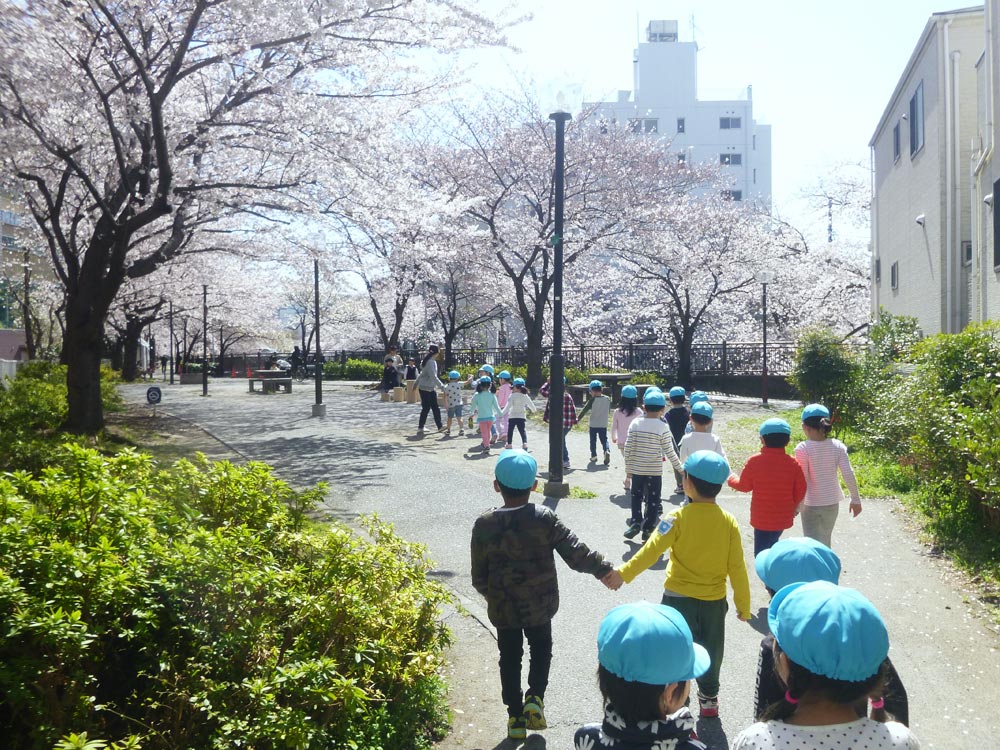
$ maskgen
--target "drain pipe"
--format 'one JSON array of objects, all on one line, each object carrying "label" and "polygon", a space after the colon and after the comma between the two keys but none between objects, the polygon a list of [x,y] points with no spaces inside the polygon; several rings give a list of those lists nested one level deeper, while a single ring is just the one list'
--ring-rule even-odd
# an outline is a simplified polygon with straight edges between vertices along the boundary
[{"label": "drain pipe", "polygon": [[944,50],[943,65],[945,116],[945,211],[945,233],[943,251],[939,256],[943,266],[944,294],[944,314],[941,327],[941,333],[952,333],[951,317],[952,301],[952,269],[951,258],[953,238],[953,220],[952,216],[954,181],[953,153],[952,142],[955,137],[953,130],[953,112],[954,104],[952,86],[951,56],[949,30],[952,20],[948,19],[943,26],[942,33]]}]

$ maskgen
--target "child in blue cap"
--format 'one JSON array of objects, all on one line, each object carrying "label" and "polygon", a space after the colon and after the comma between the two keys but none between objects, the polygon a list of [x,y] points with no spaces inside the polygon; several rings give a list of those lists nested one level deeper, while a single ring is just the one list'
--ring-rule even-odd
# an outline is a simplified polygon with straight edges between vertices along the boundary
[{"label": "child in blue cap", "polygon": [[[841,560],[830,548],[808,537],[793,537],[778,542],[755,556],[755,570],[771,597],[779,590],[790,584],[824,581],[838,585],[841,572]],[[769,634],[761,640],[755,692],[755,719],[760,720],[771,706],[784,700],[784,688],[775,672],[774,655],[774,636]],[[872,717],[883,722],[887,715],[908,726],[908,695],[888,656],[885,661],[886,683],[884,693],[872,697]],[[857,716],[865,716],[870,702],[864,697],[855,706]]]},{"label": "child in blue cap", "polygon": [[[620,402],[612,417],[611,442],[617,445],[624,458],[625,447],[629,426],[644,415],[638,404],[638,391],[634,385],[627,385],[622,388]],[[631,478],[626,469],[626,474],[623,486],[626,491],[631,489]]]},{"label": "child in blue cap", "polygon": [[612,589],[631,581],[670,551],[661,603],[679,610],[689,626],[695,642],[702,645],[710,656],[712,666],[698,679],[700,714],[702,718],[718,717],[719,674],[724,654],[726,614],[728,610],[726,582],[731,584],[738,618],[747,622],[750,618],[750,591],[739,526],[735,518],[718,506],[715,500],[730,473],[730,467],[725,458],[712,451],[700,451],[691,455],[684,464],[684,490],[691,502],[665,517],[649,540],[633,557],[617,569],[607,580]]},{"label": "child in blue cap", "polygon": [[[671,407],[666,414],[666,421],[673,437],[676,450],[680,453],[680,444],[689,425],[690,413],[685,404],[687,396],[686,391],[683,387],[678,385],[671,388],[668,393]],[[676,487],[673,494],[683,494],[682,475],[675,471]]]},{"label": "child in blue cap", "polygon": [[604,617],[598,633],[598,682],[604,704],[604,723],[587,724],[575,732],[574,747],[578,750],[597,750],[601,748],[624,748],[628,750],[705,750],[706,746],[694,736],[695,720],[686,705],[691,680],[703,674],[709,666],[709,658],[705,649],[693,642],[691,632],[682,616],[674,608],[645,602],[617,606]]},{"label": "child in blue cap", "polygon": [[626,473],[632,478],[631,515],[627,522],[628,527],[624,535],[630,539],[642,532],[643,541],[649,538],[659,519],[662,509],[661,499],[663,464],[665,457],[678,472],[682,467],[674,448],[673,439],[666,423],[661,420],[667,400],[659,389],[649,388],[643,395],[645,417],[637,420],[629,426],[625,448]]},{"label": "child in blue cap", "polygon": [[[508,738],[525,739],[527,729],[546,729],[543,699],[547,687],[552,651],[551,621],[560,605],[553,552],[557,552],[571,569],[590,574],[606,582],[613,568],[599,553],[589,550],[548,508],[530,502],[531,491],[536,487],[537,462],[525,451],[505,450],[500,454],[495,467],[494,490],[503,496],[504,506],[487,512],[478,517],[471,532],[472,586],[486,598],[488,617],[497,630],[502,699],[508,710]],[[524,637],[528,642],[530,651],[527,694],[521,693],[521,667]]]},{"label": "child in blue cap", "polygon": [[460,382],[461,374],[458,370],[451,370],[448,374],[449,379],[444,390],[447,403],[447,411],[446,434],[450,436],[453,419],[457,419],[458,433],[461,437],[464,435],[463,410],[463,402],[462,383]]},{"label": "child in blue cap", "polygon": [[691,405],[690,412],[690,423],[693,430],[683,436],[680,444],[679,457],[682,462],[693,453],[700,450],[709,450],[717,453],[725,458],[726,454],[720,438],[711,432],[714,418],[714,407],[707,401],[699,401]]},{"label": "child in blue cap", "polygon": [[773,418],[764,421],[758,429],[762,446],[760,452],[750,457],[740,475],[732,475],[728,481],[730,487],[741,492],[751,492],[750,513],[750,522],[754,532],[754,556],[776,543],[785,529],[791,528],[806,491],[806,480],[801,467],[796,459],[786,453],[786,447],[790,441],[791,427],[784,419]]},{"label": "child in blue cap", "polygon": [[844,496],[838,477],[838,469],[851,496],[850,511],[855,518],[862,512],[862,505],[856,480],[846,447],[841,441],[828,437],[832,427],[829,410],[821,404],[809,404],[802,410],[802,427],[807,439],[796,446],[795,455],[806,477],[807,489],[801,510],[803,534],[832,547],[832,533]]},{"label": "child in blue cap", "polygon": [[604,465],[610,464],[610,445],[608,441],[608,426],[612,403],[610,398],[603,393],[603,383],[599,380],[592,380],[589,385],[590,398],[578,415],[578,420],[582,421],[585,415],[590,411],[589,434],[590,462],[594,464],[597,460],[597,442],[599,439],[604,451]]},{"label": "child in blue cap", "polygon": [[775,594],[768,611],[768,622],[775,639],[774,654],[776,671],[785,687],[785,699],[765,714],[765,719],[740,733],[731,750],[747,750],[817,748],[866,748],[870,750],[918,749],[920,744],[905,725],[895,722],[880,723],[867,717],[858,717],[854,705],[869,696],[880,696],[885,688],[884,663],[888,653],[889,639],[885,624],[876,608],[859,592],[825,581],[788,584]]},{"label": "child in blue cap", "polygon": [[503,414],[507,419],[507,438],[506,449],[512,448],[513,436],[515,430],[519,432],[522,440],[522,449],[528,451],[528,443],[526,429],[527,412],[537,410],[530,396],[524,379],[519,377],[513,380],[513,388],[507,403],[502,410]]},{"label": "child in blue cap", "polygon": [[484,374],[480,379],[473,397],[470,403],[470,417],[474,415],[481,434],[483,455],[489,454],[492,440],[492,434],[496,419],[501,415],[501,409],[493,389],[492,377]]}]

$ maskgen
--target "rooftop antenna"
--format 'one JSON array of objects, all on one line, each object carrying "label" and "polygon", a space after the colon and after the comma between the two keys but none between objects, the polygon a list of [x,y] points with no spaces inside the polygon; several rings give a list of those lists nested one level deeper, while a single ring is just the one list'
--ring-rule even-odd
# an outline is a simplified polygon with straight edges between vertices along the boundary
[{"label": "rooftop antenna", "polygon": [[642,43],[641,35],[640,16],[637,10],[636,17],[636,28],[637,42],[637,46]]},{"label": "rooftop antenna", "polygon": [[693,13],[690,17],[690,21],[692,40],[695,44],[697,52],[701,50],[701,48],[697,42],[697,27],[695,23],[695,17]]}]

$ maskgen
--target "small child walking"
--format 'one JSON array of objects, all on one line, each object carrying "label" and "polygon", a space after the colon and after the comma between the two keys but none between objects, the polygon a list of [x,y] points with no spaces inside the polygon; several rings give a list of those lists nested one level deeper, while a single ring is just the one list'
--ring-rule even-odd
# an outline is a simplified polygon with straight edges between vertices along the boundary
[{"label": "small child walking", "polygon": [[796,446],[794,455],[804,471],[807,487],[803,506],[801,510],[803,533],[832,548],[832,532],[838,515],[840,502],[845,499],[838,478],[838,468],[851,495],[850,510],[855,518],[862,512],[862,505],[854,472],[845,446],[840,440],[828,438],[832,428],[829,409],[820,404],[809,404],[802,411],[802,426],[807,439]]},{"label": "small child walking", "polygon": [[686,704],[690,690],[690,680],[702,675],[709,668],[709,657],[704,648],[694,643],[690,629],[678,611],[670,607],[644,601],[615,607],[603,618],[598,633],[598,683],[604,705],[604,722],[588,724],[575,731],[574,746],[577,750],[622,747],[631,750],[708,750],[694,735],[696,722]]},{"label": "small child walking", "polygon": [[471,400],[470,407],[471,415],[476,417],[482,439],[482,450],[483,454],[489,454],[491,445],[491,434],[496,418],[500,415],[501,411],[495,395],[491,390],[492,380],[488,375],[484,375],[479,380],[476,393]]},{"label": "small child walking", "polygon": [[670,514],[659,523],[654,534],[640,550],[609,577],[607,584],[613,589],[625,582],[630,582],[670,551],[661,603],[679,610],[691,630],[695,642],[706,648],[712,664],[698,679],[698,698],[701,718],[718,717],[719,674],[724,654],[726,614],[728,610],[726,580],[731,583],[738,619],[749,622],[751,599],[739,525],[735,518],[717,505],[715,500],[731,471],[725,458],[712,451],[700,451],[689,456],[683,467],[684,490],[691,502]]},{"label": "small child walking", "polygon": [[[563,452],[563,468],[569,470],[570,462],[567,444],[567,436],[572,429],[579,421],[572,395],[564,388],[562,410]],[[540,395],[548,399],[543,414],[543,421],[548,424],[550,420],[551,399],[549,399],[550,383],[548,379],[539,390]],[[566,381],[564,376],[563,381],[565,387]]]},{"label": "small child walking", "polygon": [[667,425],[661,418],[665,409],[666,399],[661,390],[650,388],[644,394],[645,416],[629,425],[625,447],[626,472],[632,478],[631,515],[627,522],[628,527],[624,534],[630,540],[642,531],[643,542],[650,537],[662,511],[661,495],[664,457],[670,461],[675,470],[680,470],[682,466],[674,449],[673,440]]},{"label": "small child walking", "polygon": [[680,459],[683,463],[687,457],[700,450],[710,450],[726,458],[721,439],[711,432],[714,418],[714,409],[711,404],[706,401],[699,401],[691,405],[690,420],[692,431],[684,435],[680,444]]},{"label": "small child walking", "polygon": [[[667,411],[666,420],[670,428],[675,444],[675,448],[680,452],[680,444],[689,426],[690,412],[685,404],[686,398],[686,390],[681,386],[674,386],[668,392],[671,408]],[[681,474],[675,471],[676,486],[673,494],[683,494],[682,479]]]},{"label": "small child walking", "polygon": [[[507,404],[510,396],[513,390],[511,372],[504,370],[498,374],[499,385],[496,392],[498,403],[502,410]],[[509,443],[508,434],[508,417],[502,413],[495,425],[495,431],[499,440]]]},{"label": "small child walking", "polygon": [[513,390],[506,405],[503,409],[503,414],[507,420],[507,439],[506,448],[511,449],[514,431],[516,430],[520,433],[522,441],[522,449],[528,451],[528,443],[526,433],[526,426],[527,412],[536,411],[536,407],[528,392],[524,378],[514,378],[513,383]]},{"label": "small child walking", "polygon": [[446,434],[450,436],[451,432],[453,419],[457,419],[458,431],[459,436],[464,436],[463,411],[463,399],[462,384],[460,381],[461,375],[459,371],[455,370],[451,370],[448,374],[449,380],[444,389],[447,400],[447,413]]},{"label": "small child walking", "polygon": [[[474,522],[471,544],[471,576],[474,587],[487,600],[487,615],[497,631],[502,699],[508,712],[508,738],[515,740],[525,739],[527,730],[545,729],[544,698],[549,676],[552,652],[552,620],[558,609],[559,600],[554,553],[558,553],[570,568],[605,581],[612,574],[612,566],[597,551],[592,551],[567,528],[550,509],[530,502],[531,491],[537,486],[537,461],[524,451],[508,450],[502,452],[496,463],[493,487],[503,498],[503,507],[486,512]],[[528,690],[522,695],[521,680],[523,641],[526,637],[529,647]]]},{"label": "small child walking", "polygon": [[[632,423],[644,415],[638,404],[638,393],[636,387],[632,385],[627,385],[622,388],[619,407],[615,411],[612,418],[611,439],[612,443],[616,444],[624,458],[628,430]],[[626,491],[631,489],[631,477],[627,472],[627,467],[623,486]]]},{"label": "small child walking", "polygon": [[750,513],[750,522],[754,532],[754,556],[771,547],[779,540],[784,530],[791,527],[806,492],[806,481],[801,467],[797,461],[785,451],[790,439],[791,427],[784,419],[773,418],[764,421],[760,426],[759,433],[762,446],[761,451],[748,459],[740,475],[732,474],[728,480],[728,485],[739,492],[751,492]]},{"label": "small child walking", "polygon": [[589,433],[590,462],[594,464],[597,460],[597,442],[599,439],[604,451],[604,464],[609,465],[611,460],[610,447],[608,440],[608,426],[612,402],[610,398],[603,394],[603,383],[599,380],[594,380],[589,383],[590,398],[578,415],[580,422],[586,414],[590,412]]}]

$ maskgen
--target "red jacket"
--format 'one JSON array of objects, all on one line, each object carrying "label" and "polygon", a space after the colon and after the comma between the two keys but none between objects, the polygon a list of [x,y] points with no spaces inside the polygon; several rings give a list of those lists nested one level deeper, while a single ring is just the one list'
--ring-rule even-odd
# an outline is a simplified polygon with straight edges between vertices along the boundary
[{"label": "red jacket", "polygon": [[788,529],[793,525],[796,508],[805,497],[806,481],[802,468],[793,456],[787,454],[783,448],[771,448],[764,446],[759,453],[749,458],[740,476],[735,479],[731,477],[728,481],[729,487],[744,492],[751,492],[750,521],[752,527],[759,530],[776,531]]}]

